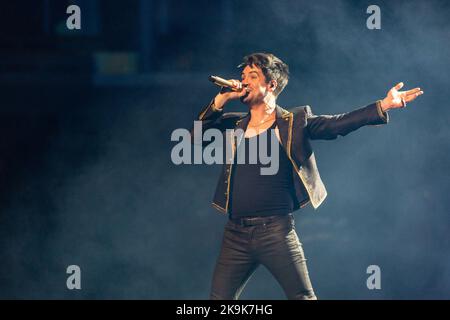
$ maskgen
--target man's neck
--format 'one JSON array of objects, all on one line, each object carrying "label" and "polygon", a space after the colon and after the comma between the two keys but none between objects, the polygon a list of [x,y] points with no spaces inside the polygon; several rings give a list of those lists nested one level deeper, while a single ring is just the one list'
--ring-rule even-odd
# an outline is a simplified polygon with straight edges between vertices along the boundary
[{"label": "man's neck", "polygon": [[276,104],[276,100],[274,99],[269,100],[271,101],[266,101],[250,106],[250,112],[252,121],[256,122],[257,123],[266,119],[275,111]]}]

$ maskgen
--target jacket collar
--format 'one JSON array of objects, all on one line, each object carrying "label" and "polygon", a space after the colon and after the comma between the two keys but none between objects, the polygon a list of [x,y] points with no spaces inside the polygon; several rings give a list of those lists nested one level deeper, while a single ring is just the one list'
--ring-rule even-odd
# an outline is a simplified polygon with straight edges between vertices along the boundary
[{"label": "jacket collar", "polygon": [[[284,122],[279,120],[287,119],[290,115],[292,113],[284,109],[278,105],[277,104],[275,108],[277,125],[281,125],[279,124]],[[237,121],[235,129],[241,129],[245,131],[247,127],[251,117],[250,110],[245,116]]]},{"label": "jacket collar", "polygon": [[[276,116],[276,120],[277,126],[279,130],[281,142],[285,148],[288,140],[289,134],[289,130],[290,118],[293,116],[292,113],[284,109],[277,104],[275,108]],[[251,117],[250,110],[243,118],[239,119],[236,123],[235,130],[240,129],[244,131],[246,130]],[[238,139],[237,145],[239,145],[241,139]]]},{"label": "jacket collar", "polygon": [[279,132],[281,143],[285,149],[286,149],[289,137],[289,131],[293,129],[289,127],[292,123],[292,120],[293,114],[277,105],[276,108],[276,118],[277,126],[279,130]]},{"label": "jacket collar", "polygon": [[277,104],[275,108],[276,114],[277,121],[279,118],[283,119],[287,117],[292,113],[284,109],[278,105]]}]

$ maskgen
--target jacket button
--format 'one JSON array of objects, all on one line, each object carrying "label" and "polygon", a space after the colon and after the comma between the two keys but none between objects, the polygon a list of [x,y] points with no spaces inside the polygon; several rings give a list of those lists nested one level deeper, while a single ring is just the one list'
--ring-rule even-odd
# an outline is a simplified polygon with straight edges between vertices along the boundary
[{"label": "jacket button", "polygon": [[227,184],[228,182],[228,180],[225,180],[224,183]]}]

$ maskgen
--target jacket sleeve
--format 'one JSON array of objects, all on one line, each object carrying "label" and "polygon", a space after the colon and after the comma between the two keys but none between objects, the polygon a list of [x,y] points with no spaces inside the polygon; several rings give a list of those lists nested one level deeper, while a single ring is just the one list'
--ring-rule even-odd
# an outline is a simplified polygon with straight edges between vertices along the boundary
[{"label": "jacket sleeve", "polygon": [[201,144],[205,146],[211,142],[203,142],[200,136],[195,136],[196,131],[195,130],[197,122],[197,128],[200,121],[201,124],[201,135],[205,131],[209,129],[216,129],[222,132],[227,129],[231,129],[235,127],[235,123],[240,117],[240,113],[224,113],[223,108],[221,109],[216,108],[214,104],[214,98],[198,115],[193,124],[190,131],[191,135],[191,142],[194,144]]},{"label": "jacket sleeve", "polygon": [[334,115],[313,115],[310,105],[305,107],[306,117],[307,123],[306,127],[310,140],[320,139],[329,140],[335,139],[339,136],[344,136],[351,132],[356,130],[365,125],[379,125],[388,123],[389,117],[387,113],[382,111],[380,101],[378,101],[363,107],[346,113]]}]

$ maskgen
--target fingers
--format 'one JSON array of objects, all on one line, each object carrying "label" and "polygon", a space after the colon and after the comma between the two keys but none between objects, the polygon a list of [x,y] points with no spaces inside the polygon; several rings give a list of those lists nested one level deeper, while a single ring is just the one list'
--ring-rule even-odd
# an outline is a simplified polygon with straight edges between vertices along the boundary
[{"label": "fingers", "polygon": [[240,81],[233,79],[228,80],[228,82],[232,84],[231,85],[223,86],[222,85],[220,93],[224,93],[237,92],[242,88],[242,84]]},{"label": "fingers", "polygon": [[408,102],[412,101],[424,93],[420,88],[416,88],[406,91],[400,92],[400,96],[403,101]]},{"label": "fingers", "polygon": [[421,91],[417,91],[415,92],[414,92],[404,97],[404,100],[407,102],[413,101],[415,99],[419,96],[423,94],[425,92]]},{"label": "fingers", "polygon": [[248,92],[246,87],[243,83],[238,80],[235,80],[233,79],[229,81],[231,81],[234,87],[234,88],[231,90],[237,94],[237,97],[241,97],[246,95]]},{"label": "fingers", "polygon": [[404,91],[400,92],[401,96],[401,97],[406,98],[412,96],[410,97],[415,97],[424,93],[423,92],[420,88],[415,88],[407,91]]},{"label": "fingers", "polygon": [[225,86],[221,87],[220,93],[225,99],[230,100],[240,98],[248,93],[247,92],[246,89],[242,90],[240,89],[244,87],[240,81],[233,79],[229,79],[228,81],[232,84],[229,86]]},{"label": "fingers", "polygon": [[242,83],[240,81],[236,80],[232,79],[234,80],[231,80],[232,83],[235,89],[240,89],[242,87]]},{"label": "fingers", "polygon": [[417,92],[421,92],[421,89],[419,88],[416,88],[402,92],[405,96],[411,95],[417,93]]}]

